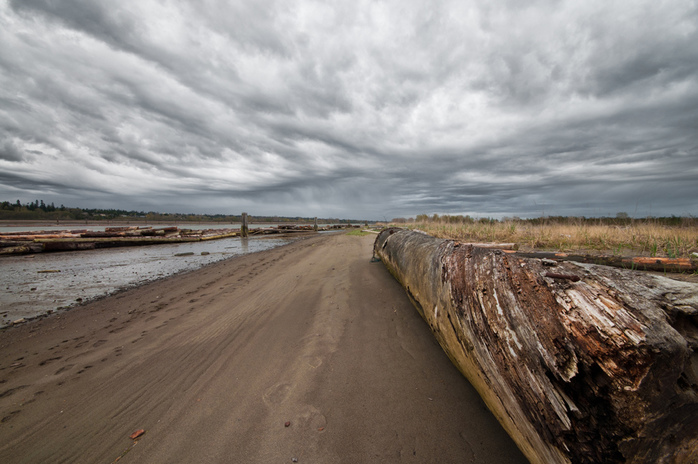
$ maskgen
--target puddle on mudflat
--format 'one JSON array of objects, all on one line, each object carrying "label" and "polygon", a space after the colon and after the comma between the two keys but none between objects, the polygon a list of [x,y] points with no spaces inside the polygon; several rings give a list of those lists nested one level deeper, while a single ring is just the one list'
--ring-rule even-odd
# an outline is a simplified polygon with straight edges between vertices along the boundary
[{"label": "puddle on mudflat", "polygon": [[115,292],[120,289],[141,284],[172,275],[179,272],[193,270],[214,262],[240,255],[274,248],[289,243],[295,239],[283,238],[231,238],[218,240],[199,242],[67,252],[45,253],[30,255],[0,257],[0,327],[6,326],[19,319],[35,317]]}]

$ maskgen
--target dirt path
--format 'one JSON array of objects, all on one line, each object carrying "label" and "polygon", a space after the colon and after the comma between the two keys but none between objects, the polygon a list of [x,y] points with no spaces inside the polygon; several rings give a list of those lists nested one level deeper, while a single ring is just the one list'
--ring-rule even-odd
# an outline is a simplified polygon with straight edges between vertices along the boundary
[{"label": "dirt path", "polygon": [[[0,333],[0,462],[58,462],[111,463],[121,456],[120,463],[231,462],[266,463],[362,463],[503,463],[526,461],[487,410],[475,392],[445,356],[401,288],[380,263],[370,263],[373,236],[322,235],[272,250],[224,261],[196,271],[130,290],[59,315]],[[147,430],[135,445],[128,435],[138,429]]]}]

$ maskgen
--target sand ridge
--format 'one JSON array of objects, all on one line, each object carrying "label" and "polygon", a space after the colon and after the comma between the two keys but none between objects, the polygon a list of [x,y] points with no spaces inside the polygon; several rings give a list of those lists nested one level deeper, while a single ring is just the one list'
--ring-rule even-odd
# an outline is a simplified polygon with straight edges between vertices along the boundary
[{"label": "sand ridge", "polygon": [[[442,351],[400,287],[380,262],[371,262],[373,238],[332,234],[308,238],[279,248],[222,261],[193,272],[138,287],[58,315],[0,332],[0,462],[121,462],[126,463],[219,462],[319,462],[326,463],[527,462],[472,389]],[[134,443],[128,436],[140,428],[147,432]]]}]

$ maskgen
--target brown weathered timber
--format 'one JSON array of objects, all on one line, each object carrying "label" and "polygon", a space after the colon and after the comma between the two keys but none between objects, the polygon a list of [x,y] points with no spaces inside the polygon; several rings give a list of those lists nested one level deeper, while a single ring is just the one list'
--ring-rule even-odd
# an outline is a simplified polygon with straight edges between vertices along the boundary
[{"label": "brown weathered timber", "polygon": [[240,232],[234,231],[236,232],[227,231],[229,232],[215,235],[205,235],[201,237],[202,242],[203,241],[216,240],[224,238],[228,238],[238,236]]},{"label": "brown weathered timber", "polygon": [[[639,272],[591,264],[568,262],[545,266],[540,260],[465,245],[407,230],[387,229],[378,234],[373,251],[402,285],[450,358],[481,394],[485,402],[532,463],[689,463],[698,456],[698,285]],[[545,277],[549,272],[566,278]]]},{"label": "brown weathered timber", "polygon": [[1,240],[0,238],[0,249],[5,248],[9,248],[21,246],[25,246],[32,242],[24,240]]},{"label": "brown weathered timber", "polygon": [[39,252],[44,250],[41,245],[27,244],[29,245],[24,245],[5,247],[0,248],[0,255],[7,255],[26,254]]},{"label": "brown weathered timber", "polygon": [[595,255],[578,255],[562,253],[546,252],[533,252],[529,253],[516,253],[517,256],[521,257],[543,259],[550,259],[561,262],[566,261],[571,261],[583,263],[589,263],[617,267],[625,269],[664,272],[696,272],[698,269],[698,260],[689,258],[644,257],[597,256]]},{"label": "brown weathered timber", "polygon": [[89,231],[79,235],[83,238],[100,238],[123,237],[157,236],[164,236],[175,235],[179,233],[178,228],[174,226],[155,229],[148,227],[143,228],[133,227],[107,228],[103,231]]},{"label": "brown weathered timber", "polygon": [[246,212],[243,212],[241,216],[241,224],[240,229],[242,238],[243,237],[248,237],[249,233],[248,216]]},{"label": "brown weathered timber", "polygon": [[192,242],[201,240],[201,238],[177,237],[168,238],[166,237],[139,237],[108,237],[61,239],[36,239],[34,243],[39,244],[43,247],[41,251],[51,252],[60,251],[73,251],[120,247],[154,245],[171,243]]},{"label": "brown weathered timber", "polygon": [[[48,231],[41,230],[37,231],[33,231],[29,232],[24,231],[8,232],[1,232],[0,237],[11,236],[22,236],[28,234],[40,235],[44,236],[45,235],[49,235],[57,233],[57,231]],[[67,234],[78,235],[88,231],[85,229],[81,229],[79,230],[70,230],[58,231],[59,233],[63,234]]]},{"label": "brown weathered timber", "polygon": [[32,241],[38,238],[78,238],[82,235],[79,234],[61,233],[46,234],[32,233],[31,234],[17,235],[12,236],[6,235],[0,235],[0,240],[8,240],[6,239],[15,240]]},{"label": "brown weathered timber", "polygon": [[[74,251],[91,250],[96,248],[96,242],[85,239],[50,239],[45,241],[41,240],[37,240],[36,243],[42,245],[42,251],[52,252],[59,251]],[[108,247],[110,242],[101,242],[107,244]],[[114,238],[109,240],[115,240]]]},{"label": "brown weathered timber", "polygon": [[517,244],[513,243],[478,243],[470,242],[465,245],[471,245],[475,247],[482,248],[494,249],[505,250],[514,250],[518,249]]}]

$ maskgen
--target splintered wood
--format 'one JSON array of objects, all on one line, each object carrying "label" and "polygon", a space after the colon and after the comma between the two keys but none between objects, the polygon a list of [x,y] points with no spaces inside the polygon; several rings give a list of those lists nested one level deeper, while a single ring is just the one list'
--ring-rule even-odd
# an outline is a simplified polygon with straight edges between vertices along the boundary
[{"label": "splintered wood", "polygon": [[698,450],[698,285],[633,271],[583,263],[563,262],[551,267],[550,263],[459,243],[401,229],[386,229],[377,236],[373,251],[399,281],[449,357],[480,393],[487,405],[532,463],[618,463],[693,462]]}]

